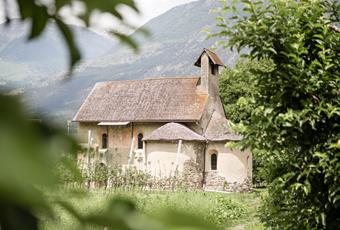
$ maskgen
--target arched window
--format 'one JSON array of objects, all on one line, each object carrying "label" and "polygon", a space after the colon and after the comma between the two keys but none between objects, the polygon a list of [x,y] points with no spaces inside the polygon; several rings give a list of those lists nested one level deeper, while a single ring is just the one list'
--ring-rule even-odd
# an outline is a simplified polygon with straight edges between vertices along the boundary
[{"label": "arched window", "polygon": [[138,149],[143,149],[143,135],[144,134],[140,133],[138,135]]},{"label": "arched window", "polygon": [[218,154],[215,153],[211,154],[211,170],[217,170],[217,155]]},{"label": "arched window", "polygon": [[107,149],[108,145],[108,136],[105,132],[102,136],[102,147],[103,149]]}]

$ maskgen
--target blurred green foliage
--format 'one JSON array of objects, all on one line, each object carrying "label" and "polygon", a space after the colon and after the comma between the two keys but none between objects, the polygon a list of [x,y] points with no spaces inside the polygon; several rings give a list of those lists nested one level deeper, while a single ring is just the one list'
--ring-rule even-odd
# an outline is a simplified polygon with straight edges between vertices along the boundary
[{"label": "blurred green foliage", "polygon": [[[270,60],[273,64],[272,71],[261,71],[256,76],[253,106],[249,122],[241,122],[237,127],[238,131],[246,137],[238,144],[244,148],[258,149],[261,158],[265,160],[266,176],[270,182],[268,195],[262,210],[261,218],[269,229],[338,229],[340,225],[340,153],[340,45],[340,34],[335,25],[339,23],[340,6],[338,1],[302,0],[279,0],[257,1],[242,0],[241,4],[236,1],[222,1],[221,14],[217,19],[220,32],[214,35],[226,38],[224,45],[239,50],[247,48],[251,51],[245,57],[255,61]],[[225,16],[232,12],[232,17]]]},{"label": "blurred green foliage", "polygon": [[50,208],[39,187],[53,188],[56,184],[57,178],[52,169],[56,160],[61,152],[75,152],[77,144],[64,135],[62,131],[39,121],[30,120],[26,117],[21,105],[17,98],[0,95],[0,106],[1,110],[0,117],[0,213],[0,225],[2,229],[20,229],[28,223],[27,229],[35,229],[37,221],[33,212],[41,209],[50,213]]},{"label": "blurred green foliage", "polygon": [[[119,7],[125,7],[130,9],[134,12],[139,13],[134,0],[103,0],[99,1],[87,0],[61,0],[47,1],[25,0],[15,0],[10,4],[5,0],[2,10],[6,18],[6,22],[10,23],[11,19],[9,14],[10,10],[10,5],[16,5],[18,6],[20,18],[23,21],[29,21],[31,25],[31,29],[28,38],[33,39],[39,36],[45,29],[47,24],[52,21],[56,22],[57,27],[65,41],[69,52],[69,60],[70,74],[72,69],[81,59],[81,54],[75,41],[72,31],[67,23],[68,18],[64,17],[61,11],[67,9],[77,21],[87,27],[91,26],[90,18],[95,14],[110,14],[115,17],[118,23],[130,29],[137,30],[133,26],[127,23],[124,16],[119,9]],[[136,51],[138,51],[138,45],[130,36],[118,31],[111,31],[112,35]],[[72,9],[77,6],[85,9],[75,13]],[[143,29],[139,29],[138,32],[148,35],[147,31]]]}]

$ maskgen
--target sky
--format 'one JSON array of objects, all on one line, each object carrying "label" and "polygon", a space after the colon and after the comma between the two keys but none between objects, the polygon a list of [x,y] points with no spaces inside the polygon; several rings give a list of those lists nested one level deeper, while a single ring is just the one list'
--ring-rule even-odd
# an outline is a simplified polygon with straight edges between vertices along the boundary
[{"label": "sky", "polygon": [[[136,27],[138,27],[144,24],[151,19],[165,12],[175,6],[182,4],[189,3],[195,0],[135,0],[136,3],[142,14],[138,15],[131,11],[125,8],[120,9],[127,17],[127,22],[128,22]],[[95,28],[95,30],[103,31],[108,30],[114,25],[117,26],[116,20],[111,16],[107,14],[102,15],[96,14],[92,17],[91,21]],[[76,4],[73,9],[66,9],[61,13],[66,17],[69,24],[74,24],[79,25],[79,23],[72,15],[72,10],[77,12],[81,12],[83,8],[81,4]],[[3,22],[4,20],[3,0],[0,0],[0,22]],[[16,7],[13,5],[10,10],[12,17],[17,17],[16,11]],[[6,2],[13,2],[10,0]]]},{"label": "sky", "polygon": [[[127,22],[136,27],[140,27],[151,19],[158,16],[172,8],[179,5],[195,1],[196,0],[135,0],[136,3],[141,13],[137,15],[136,13],[131,10],[124,8],[120,10],[127,16]],[[115,30],[117,27],[115,21],[111,16],[105,15],[100,16],[96,16],[93,18],[94,26],[98,28],[96,32],[102,31],[109,30],[112,25],[116,25]],[[124,31],[124,28],[118,28],[121,29]]]},{"label": "sky", "polygon": [[157,16],[178,5],[188,3],[194,1],[192,0],[137,0],[136,2],[138,6],[142,13],[141,17],[131,17],[134,22],[134,23],[141,25],[153,18]]}]

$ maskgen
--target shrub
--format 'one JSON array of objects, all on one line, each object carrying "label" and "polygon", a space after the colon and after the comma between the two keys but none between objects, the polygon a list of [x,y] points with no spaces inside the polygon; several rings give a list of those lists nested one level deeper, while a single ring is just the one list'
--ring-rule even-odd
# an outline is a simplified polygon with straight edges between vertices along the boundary
[{"label": "shrub", "polygon": [[223,196],[219,196],[214,202],[214,207],[208,215],[210,220],[222,228],[229,222],[233,220],[237,219],[241,217],[245,214],[245,208],[238,204],[234,203],[230,198]]}]

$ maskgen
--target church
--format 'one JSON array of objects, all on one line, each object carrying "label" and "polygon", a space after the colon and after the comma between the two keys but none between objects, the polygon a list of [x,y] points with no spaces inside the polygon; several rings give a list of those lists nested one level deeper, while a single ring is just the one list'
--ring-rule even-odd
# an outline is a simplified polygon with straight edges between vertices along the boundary
[{"label": "church", "polygon": [[251,188],[252,166],[252,153],[248,150],[242,151],[226,147],[226,143],[230,141],[240,141],[242,137],[231,132],[219,94],[219,71],[224,65],[218,55],[205,48],[193,64],[200,69],[200,76],[157,78],[149,78],[142,80],[129,80],[105,82],[100,82],[96,84],[72,120],[78,123],[78,138],[80,143],[88,143],[90,138],[91,146],[99,155],[100,163],[107,166],[118,164],[126,168],[133,167],[149,174],[155,178],[171,177],[180,174],[186,175],[192,187],[209,191],[247,191]]}]

